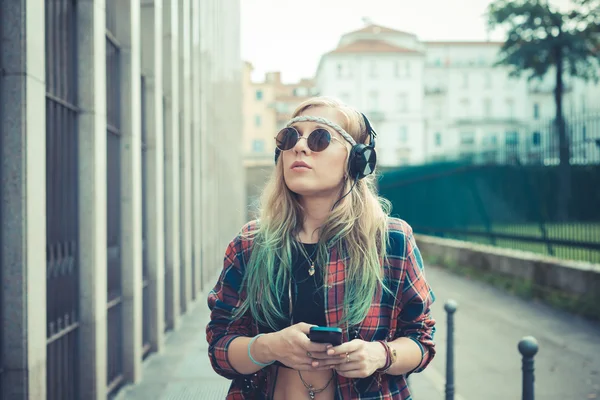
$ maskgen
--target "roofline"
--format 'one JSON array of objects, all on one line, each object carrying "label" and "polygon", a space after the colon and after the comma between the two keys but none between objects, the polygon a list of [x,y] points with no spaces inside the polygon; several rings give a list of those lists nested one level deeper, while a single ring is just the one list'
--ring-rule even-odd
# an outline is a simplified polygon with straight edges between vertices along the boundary
[{"label": "roofline", "polygon": [[474,45],[472,46],[483,45],[496,45],[500,46],[504,44],[504,42],[496,41],[423,41],[422,43],[426,45],[463,45],[467,46]]}]

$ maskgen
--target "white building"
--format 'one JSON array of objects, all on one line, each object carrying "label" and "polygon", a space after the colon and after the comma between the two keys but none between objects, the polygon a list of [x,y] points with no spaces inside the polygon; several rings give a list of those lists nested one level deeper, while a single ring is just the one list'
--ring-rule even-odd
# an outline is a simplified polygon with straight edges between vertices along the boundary
[{"label": "white building", "polygon": [[[316,73],[317,89],[322,94],[336,97],[368,114],[379,136],[378,147],[379,165],[389,167],[471,155],[477,149],[498,147],[513,143],[541,146],[544,137],[533,127],[554,116],[553,75],[551,70],[543,81],[527,82],[526,76],[510,79],[507,67],[494,67],[502,42],[421,42],[415,35],[372,24],[362,29],[343,35],[336,49],[322,56]],[[567,80],[567,92],[564,98],[564,114],[581,114],[591,109],[597,109],[600,101],[600,85]]]}]

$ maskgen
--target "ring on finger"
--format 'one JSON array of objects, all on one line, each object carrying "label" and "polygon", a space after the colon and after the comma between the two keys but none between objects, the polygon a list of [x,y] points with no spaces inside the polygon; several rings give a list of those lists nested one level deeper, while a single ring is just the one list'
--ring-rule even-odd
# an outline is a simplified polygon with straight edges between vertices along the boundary
[{"label": "ring on finger", "polygon": [[306,354],[308,357],[312,358],[312,353],[309,351],[307,351]]},{"label": "ring on finger", "polygon": [[350,357],[349,353],[346,353],[346,361],[347,363],[350,362]]}]

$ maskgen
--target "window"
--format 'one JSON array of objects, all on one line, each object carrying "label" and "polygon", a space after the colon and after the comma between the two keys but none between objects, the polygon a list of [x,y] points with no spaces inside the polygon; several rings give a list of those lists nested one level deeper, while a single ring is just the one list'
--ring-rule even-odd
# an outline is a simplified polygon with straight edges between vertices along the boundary
[{"label": "window", "polygon": [[539,112],[540,110],[539,103],[534,103],[533,108],[533,116],[535,120],[539,119]]},{"label": "window", "polygon": [[540,132],[534,132],[532,136],[532,142],[534,146],[539,146],[541,142],[541,136]]},{"label": "window", "polygon": [[463,145],[473,145],[475,142],[475,136],[473,132],[461,132],[460,137],[460,144]]},{"label": "window", "polygon": [[256,115],[255,118],[255,125],[256,127],[260,127],[262,122],[261,117],[260,115]]},{"label": "window", "polygon": [[491,117],[492,113],[492,100],[488,98],[486,98],[485,100],[484,98],[483,109],[484,117],[488,117],[487,118]]},{"label": "window", "polygon": [[410,61],[403,61],[405,62],[396,61],[394,65],[395,72],[395,76],[399,78],[405,77],[409,77],[410,75]]},{"label": "window", "polygon": [[463,117],[468,118],[470,115],[470,103],[468,99],[463,99],[460,102],[461,111],[460,109],[461,114],[459,114]]},{"label": "window", "polygon": [[485,74],[484,79],[484,87],[488,89],[492,87],[492,79],[491,72],[490,74],[489,72]]},{"label": "window", "polygon": [[257,90],[256,91],[256,100],[260,101],[261,100],[263,99],[263,91],[259,89]]},{"label": "window", "polygon": [[434,113],[433,111],[434,118],[442,118],[443,113],[442,112],[442,105],[438,103],[434,105]]},{"label": "window", "polygon": [[436,147],[440,147],[442,144],[442,140],[441,133],[437,132],[436,132],[434,136],[435,144]]},{"label": "window", "polygon": [[372,77],[376,77],[378,76],[377,63],[378,62],[372,61],[370,63],[370,76]]},{"label": "window", "polygon": [[296,96],[306,96],[308,92],[307,88],[303,87],[298,87],[293,89],[293,95]]},{"label": "window", "polygon": [[265,141],[262,139],[254,139],[252,143],[252,151],[255,153],[263,153],[265,150]]},{"label": "window", "polygon": [[374,91],[371,91],[369,94],[369,107],[368,111],[377,111],[379,107],[378,101],[379,99],[378,92]]},{"label": "window", "polygon": [[408,134],[407,127],[405,126],[401,126],[399,130],[399,142],[403,144],[407,143],[408,139]]},{"label": "window", "polygon": [[400,112],[404,112],[408,111],[408,98],[407,94],[403,93],[399,93],[397,97],[398,97],[398,109]]},{"label": "window", "polygon": [[483,137],[483,145],[486,146],[495,146],[497,143],[497,138],[495,133],[489,133]]},{"label": "window", "polygon": [[515,117],[514,112],[514,100],[512,99],[508,99],[507,98],[506,103],[508,118],[512,119]]},{"label": "window", "polygon": [[505,144],[507,145],[514,146],[518,145],[519,140],[518,133],[519,132],[511,131],[507,131],[505,137]]}]

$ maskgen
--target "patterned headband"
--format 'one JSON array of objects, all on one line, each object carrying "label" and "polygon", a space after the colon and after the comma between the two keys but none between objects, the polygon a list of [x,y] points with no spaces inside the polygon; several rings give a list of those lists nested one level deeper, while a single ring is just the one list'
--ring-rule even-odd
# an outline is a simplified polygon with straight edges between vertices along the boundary
[{"label": "patterned headband", "polygon": [[328,126],[335,130],[339,133],[352,145],[356,145],[355,141],[342,127],[335,123],[331,121],[321,117],[307,116],[299,116],[290,120],[286,125],[286,127],[290,127],[293,124],[297,122],[314,122],[323,124]]}]

